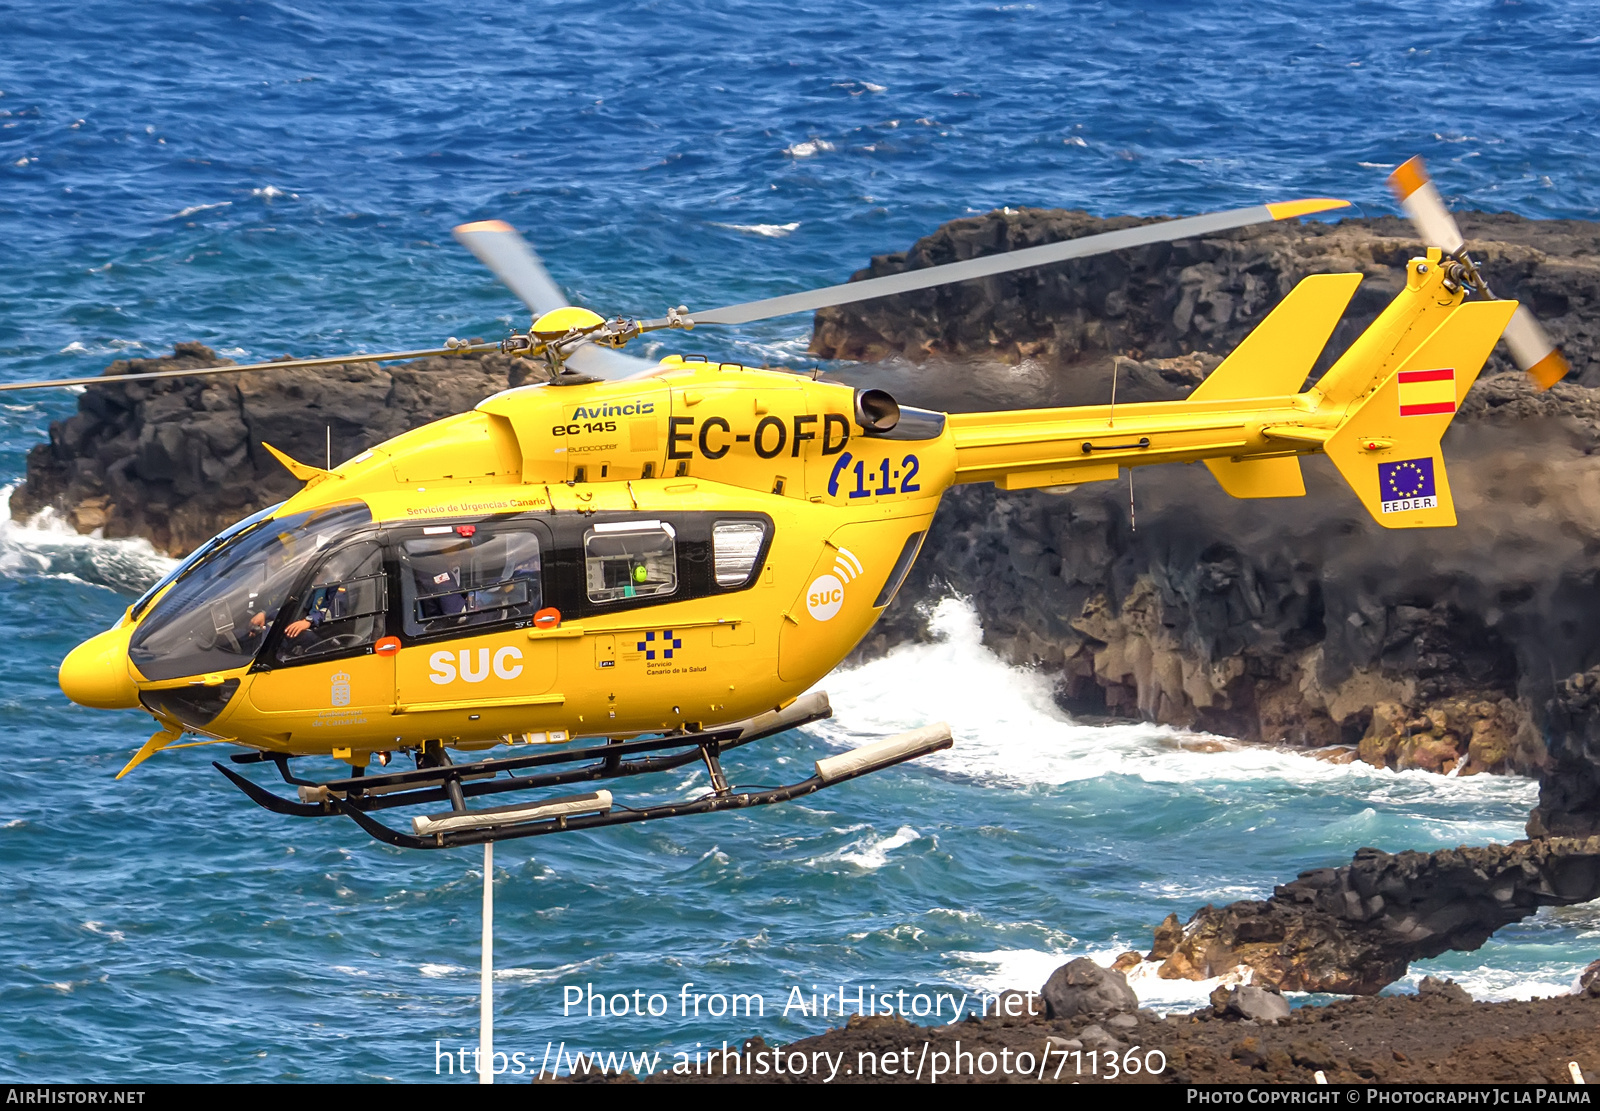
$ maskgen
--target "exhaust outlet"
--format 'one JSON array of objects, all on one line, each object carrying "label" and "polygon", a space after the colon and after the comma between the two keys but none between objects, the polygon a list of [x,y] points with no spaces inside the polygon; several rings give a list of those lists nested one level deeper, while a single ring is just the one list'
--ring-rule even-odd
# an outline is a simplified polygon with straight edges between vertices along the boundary
[{"label": "exhaust outlet", "polygon": [[893,431],[900,419],[900,407],[893,397],[884,390],[873,388],[856,390],[854,398],[854,414],[856,423],[868,434],[881,434]]}]

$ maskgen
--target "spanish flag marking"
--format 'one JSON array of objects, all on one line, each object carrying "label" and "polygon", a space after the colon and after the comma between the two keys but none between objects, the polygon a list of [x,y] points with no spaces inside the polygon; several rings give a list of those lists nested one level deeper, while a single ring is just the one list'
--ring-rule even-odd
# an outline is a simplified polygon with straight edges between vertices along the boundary
[{"label": "spanish flag marking", "polygon": [[1411,416],[1455,413],[1456,409],[1455,369],[1403,370],[1398,375],[1399,416]]}]

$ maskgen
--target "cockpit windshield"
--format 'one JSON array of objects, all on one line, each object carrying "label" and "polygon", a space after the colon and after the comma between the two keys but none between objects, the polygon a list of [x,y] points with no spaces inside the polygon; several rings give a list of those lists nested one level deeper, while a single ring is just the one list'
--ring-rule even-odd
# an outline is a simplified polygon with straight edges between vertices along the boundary
[{"label": "cockpit windshield", "polygon": [[170,589],[143,619],[130,644],[130,659],[147,679],[160,680],[236,668],[250,661],[262,644],[295,581],[316,553],[372,521],[368,507],[357,503],[314,510],[284,518],[262,520],[220,544],[184,570]]},{"label": "cockpit windshield", "polygon": [[198,547],[143,593],[132,605],[130,616],[136,619],[140,616],[156,595],[220,547],[244,531],[271,517],[283,503],[279,502],[241,520]]}]

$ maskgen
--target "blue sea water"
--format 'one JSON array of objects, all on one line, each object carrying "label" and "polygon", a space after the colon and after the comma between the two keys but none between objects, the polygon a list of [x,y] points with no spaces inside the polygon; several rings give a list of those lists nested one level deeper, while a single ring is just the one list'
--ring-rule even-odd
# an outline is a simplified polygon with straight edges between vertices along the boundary
[{"label": "blue sea water", "polygon": [[[497,336],[521,320],[517,305],[448,235],[458,221],[500,216],[527,232],[575,299],[607,312],[651,313],[827,285],[950,218],[1010,204],[1177,215],[1306,195],[1349,196],[1367,213],[1391,212],[1382,177],[1400,159],[1422,152],[1454,205],[1589,219],[1600,213],[1600,18],[1576,0],[1303,5],[1140,3],[348,4],[168,1],[0,6],[0,380],[79,374],[195,338],[238,358],[436,345],[447,334]],[[1302,868],[1345,861],[1361,845],[1420,849],[1517,837],[1535,788],[1521,779],[1452,779],[1333,766],[1268,750],[1196,751],[1169,730],[1074,725],[1051,706],[1041,679],[988,656],[969,608],[953,599],[936,616],[943,639],[828,678],[838,717],[737,761],[752,780],[800,767],[818,750],[946,717],[958,736],[953,752],[775,809],[501,845],[497,852],[497,1046],[505,1051],[687,1049],[756,1034],[785,1042],[838,1020],[782,1012],[792,989],[837,984],[965,991],[1036,985],[1064,958],[1144,946],[1163,915],[1267,891]],[[76,537],[45,522],[0,525],[0,867],[10,895],[0,907],[0,1077],[10,1080],[431,1079],[445,1049],[474,1041],[481,856],[475,851],[409,855],[375,845],[347,823],[280,820],[246,802],[209,769],[207,748],[165,754],[122,782],[110,779],[149,730],[138,714],[91,713],[64,702],[53,669],[73,643],[107,624],[164,562],[141,545]],[[1486,998],[1559,992],[1600,949],[1600,907],[1543,913],[1473,952],[1430,961]],[[66,392],[7,396],[0,406],[0,481],[17,481],[27,449],[76,404]],[[670,344],[747,359],[800,359],[810,321],[793,317]],[[666,1017],[563,1015],[567,987],[665,996]],[[763,996],[765,1017],[679,1016],[681,984]],[[1161,1009],[1198,1005],[1209,986],[1135,978],[1143,997]]]}]

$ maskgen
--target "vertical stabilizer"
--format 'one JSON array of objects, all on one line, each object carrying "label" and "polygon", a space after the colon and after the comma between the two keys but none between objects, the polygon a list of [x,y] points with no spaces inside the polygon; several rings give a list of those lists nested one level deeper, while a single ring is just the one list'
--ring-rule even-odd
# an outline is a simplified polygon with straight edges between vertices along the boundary
[{"label": "vertical stabilizer", "polygon": [[[1190,400],[1212,401],[1289,395],[1300,391],[1360,282],[1362,274],[1313,275],[1302,280],[1251,334],[1190,394]],[[1299,497],[1306,493],[1298,457],[1239,460],[1209,459],[1204,463],[1226,492],[1236,498]]]},{"label": "vertical stabilizer", "polygon": [[1352,405],[1351,412],[1323,448],[1377,522],[1387,528],[1454,526],[1456,517],[1440,447],[1441,438],[1518,305],[1512,301],[1479,301],[1461,304],[1372,392]]}]

